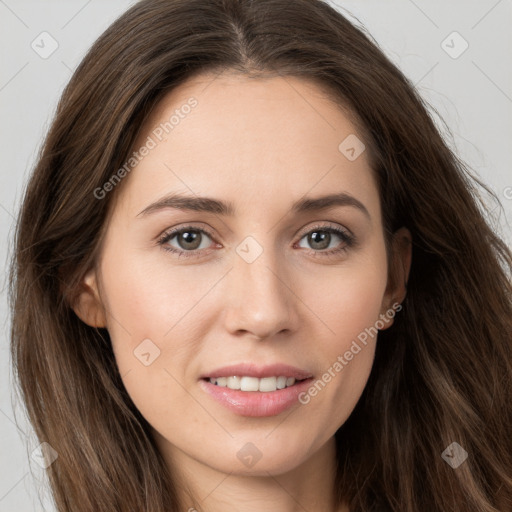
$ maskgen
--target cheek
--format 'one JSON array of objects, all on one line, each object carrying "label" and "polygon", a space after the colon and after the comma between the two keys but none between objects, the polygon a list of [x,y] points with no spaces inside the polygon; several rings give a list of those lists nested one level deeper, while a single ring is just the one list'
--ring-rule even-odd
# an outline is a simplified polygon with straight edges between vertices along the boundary
[{"label": "cheek", "polygon": [[366,385],[373,363],[377,338],[377,323],[382,312],[382,303],[387,281],[387,264],[383,246],[371,255],[361,258],[333,273],[322,289],[323,293],[317,292],[314,297],[315,312],[325,325],[323,331],[327,333],[322,339],[321,357],[322,361],[322,372],[302,398],[302,402],[318,420],[319,424],[333,422],[340,426],[346,421],[360,397]]},{"label": "cheek", "polygon": [[316,280],[306,277],[305,285],[310,289],[311,302],[318,317],[326,326],[326,331],[331,333],[325,338],[333,341],[328,344],[330,354],[347,350],[351,342],[355,338],[368,327],[375,325],[382,310],[382,304],[387,281],[387,264],[384,247],[377,246],[373,252],[368,251],[363,254],[348,261],[346,265],[341,266],[323,277],[318,275]]},{"label": "cheek", "polygon": [[151,336],[160,341],[183,318],[193,305],[200,300],[202,287],[198,283],[194,283],[194,274],[180,268],[166,265],[164,258],[154,259],[135,254],[117,259],[110,257],[103,260],[102,271],[105,293],[108,299],[108,307],[110,316],[109,325],[113,334],[119,334],[118,338],[124,338],[128,335],[134,343]]},{"label": "cheek", "polygon": [[154,414],[162,415],[169,406],[168,397],[173,396],[173,403],[186,399],[178,382],[183,382],[183,373],[197,353],[197,340],[201,340],[208,325],[201,313],[208,303],[200,301],[212,286],[210,280],[192,273],[188,268],[167,265],[162,257],[159,261],[135,255],[115,258],[116,251],[110,250],[102,261],[103,286],[108,310],[108,328],[117,365],[128,393],[138,408],[150,417]]},{"label": "cheek", "polygon": [[[115,252],[111,250],[102,262],[102,276],[108,320],[108,328],[117,362],[122,375],[130,370],[144,365],[136,356],[150,352],[150,360],[157,361],[158,351],[163,348],[162,339],[177,321],[174,317],[178,315],[183,306],[179,291],[179,286],[163,276],[161,270],[145,263],[143,258],[128,257],[126,254],[119,258],[111,257]],[[140,346],[141,354],[137,354]]]},{"label": "cheek", "polygon": [[[177,369],[186,368],[189,355],[185,336],[182,330],[186,323],[182,319],[190,306],[184,303],[183,296],[184,291],[181,284],[172,279],[172,275],[164,276],[163,269],[150,265],[145,265],[142,257],[138,261],[124,257],[122,261],[105,260],[102,269],[105,295],[108,295],[108,309],[109,333],[116,362],[125,388],[136,407],[151,424],[157,418],[175,418],[177,404],[181,404],[181,409],[186,403],[186,394],[177,382],[183,382],[183,376]],[[181,345],[174,341],[185,340]],[[168,343],[174,339],[172,347]]]}]

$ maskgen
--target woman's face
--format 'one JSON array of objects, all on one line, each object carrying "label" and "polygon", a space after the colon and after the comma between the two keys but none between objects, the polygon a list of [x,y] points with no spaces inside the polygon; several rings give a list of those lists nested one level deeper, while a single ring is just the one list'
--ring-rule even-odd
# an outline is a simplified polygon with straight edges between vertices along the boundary
[{"label": "woman's face", "polygon": [[[97,268],[84,280],[93,294],[99,289],[101,307],[77,310],[83,319],[108,328],[120,373],[133,402],[151,425],[160,447],[169,453],[180,453],[219,471],[259,475],[289,471],[317,453],[351,414],[364,388],[372,366],[375,347],[374,327],[387,328],[392,322],[381,321],[402,293],[388,286],[387,262],[378,191],[360,137],[345,115],[312,84],[296,78],[253,79],[226,73],[220,76],[203,75],[175,89],[160,102],[143,128],[135,145],[137,164],[124,178],[106,234]],[[293,378],[310,380],[280,389]]]}]

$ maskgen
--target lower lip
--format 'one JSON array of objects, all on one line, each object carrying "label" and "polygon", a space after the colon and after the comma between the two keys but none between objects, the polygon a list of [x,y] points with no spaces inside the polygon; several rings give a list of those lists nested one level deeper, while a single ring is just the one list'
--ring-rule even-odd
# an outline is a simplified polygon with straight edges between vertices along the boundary
[{"label": "lower lip", "polygon": [[242,416],[257,417],[265,417],[277,415],[286,410],[295,404],[300,403],[298,399],[299,394],[308,388],[313,378],[311,377],[286,388],[270,392],[250,392],[235,390],[210,383],[209,380],[201,379],[200,384],[203,390],[208,393],[217,401],[233,412]]}]

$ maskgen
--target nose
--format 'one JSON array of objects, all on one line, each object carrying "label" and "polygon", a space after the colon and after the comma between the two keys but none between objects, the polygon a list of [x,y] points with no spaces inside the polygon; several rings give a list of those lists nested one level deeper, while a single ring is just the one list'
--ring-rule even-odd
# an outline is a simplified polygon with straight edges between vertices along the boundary
[{"label": "nose", "polygon": [[277,259],[274,251],[266,248],[255,261],[249,263],[237,254],[235,254],[233,267],[228,274],[228,297],[225,311],[225,327],[231,334],[239,336],[243,334],[250,335],[262,340],[274,337],[279,333],[285,332],[289,334],[297,329],[298,321],[297,298],[293,290],[292,276],[286,268],[286,264],[283,258]]}]

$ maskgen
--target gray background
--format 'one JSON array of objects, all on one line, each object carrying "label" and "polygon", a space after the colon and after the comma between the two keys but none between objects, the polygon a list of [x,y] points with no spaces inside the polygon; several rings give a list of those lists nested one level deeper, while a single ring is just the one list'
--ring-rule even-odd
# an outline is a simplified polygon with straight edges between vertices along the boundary
[{"label": "gray background", "polygon": [[[3,329],[0,340],[0,512],[53,511],[43,470],[29,458],[38,443],[25,420],[22,408],[13,397],[8,340],[9,320],[6,297],[6,270],[11,251],[12,229],[22,191],[63,88],[86,50],[105,28],[134,2],[123,0],[50,0],[30,1],[0,0],[0,104],[1,118],[0,227],[2,240],[1,255],[4,267],[0,305]],[[417,86],[421,94],[446,122],[452,133],[450,137],[438,122],[449,143],[502,200],[504,212],[499,215],[497,227],[510,244],[512,211],[511,135],[512,131],[512,90],[511,43],[512,0],[456,0],[367,0],[330,2],[346,13],[345,8],[360,20],[390,57]],[[51,49],[50,36],[39,36],[46,31],[59,44],[54,53],[44,60],[31,46],[38,44],[41,51]],[[469,46],[465,52],[458,55],[465,46],[464,39]],[[450,36],[456,30],[462,37]]]}]

